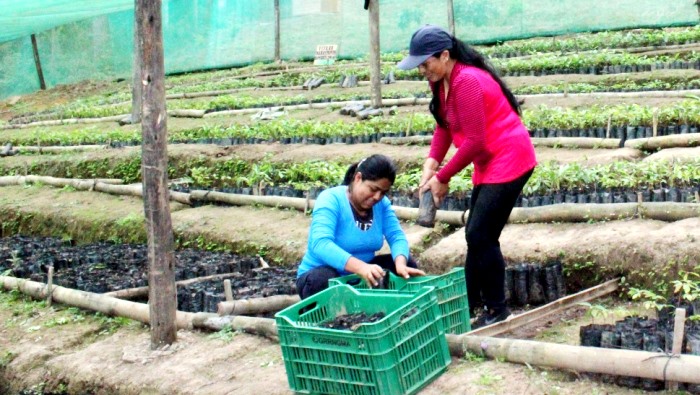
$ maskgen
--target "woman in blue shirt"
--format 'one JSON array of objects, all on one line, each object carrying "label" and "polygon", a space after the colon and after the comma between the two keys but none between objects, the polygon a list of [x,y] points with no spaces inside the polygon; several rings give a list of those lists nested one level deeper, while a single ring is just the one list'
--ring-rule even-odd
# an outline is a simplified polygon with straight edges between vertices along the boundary
[{"label": "woman in blue shirt", "polygon": [[[306,252],[299,266],[296,284],[299,295],[303,299],[327,288],[329,279],[353,273],[357,274],[372,286],[377,286],[384,276],[385,269],[405,278],[426,274],[417,268],[415,261],[410,257],[408,242],[388,199],[385,195],[394,183],[396,172],[393,162],[386,156],[377,154],[366,158],[350,166],[344,178],[343,185],[328,189],[321,193],[315,203]],[[375,256],[375,252],[383,247],[384,238],[390,246],[391,254]]]}]

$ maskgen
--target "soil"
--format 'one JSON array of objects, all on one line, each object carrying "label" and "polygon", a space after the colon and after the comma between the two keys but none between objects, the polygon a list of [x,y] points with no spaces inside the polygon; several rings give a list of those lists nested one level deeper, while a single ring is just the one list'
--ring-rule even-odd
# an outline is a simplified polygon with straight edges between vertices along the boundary
[{"label": "soil", "polygon": [[363,312],[359,313],[339,315],[330,320],[319,324],[319,327],[340,330],[356,330],[359,326],[363,324],[376,322],[384,318],[385,314],[381,312],[369,315]]}]

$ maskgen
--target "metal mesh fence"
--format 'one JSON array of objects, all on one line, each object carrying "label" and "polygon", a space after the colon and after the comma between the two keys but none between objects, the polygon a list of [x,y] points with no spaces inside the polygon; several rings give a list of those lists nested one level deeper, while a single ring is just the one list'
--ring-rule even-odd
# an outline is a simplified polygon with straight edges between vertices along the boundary
[{"label": "metal mesh fence", "polygon": [[[101,12],[94,9],[82,16],[74,9],[79,1],[53,0],[11,0],[0,21],[13,20],[11,24],[0,29],[0,58],[0,98],[31,92],[39,89],[29,33],[35,32],[44,74],[48,87],[90,79],[130,78],[132,65],[133,9],[111,12],[125,7],[124,0],[111,0],[110,13],[56,26],[58,22]],[[586,2],[566,0],[453,0],[457,36],[471,43],[483,43],[536,36],[623,28],[692,25],[699,21],[695,0],[591,0]],[[234,66],[272,60],[274,56],[274,0],[170,0],[163,3],[163,23],[166,73],[172,73]],[[337,44],[339,57],[350,58],[367,55],[369,45],[368,17],[361,0],[280,0],[281,58],[286,59],[312,58],[318,44]],[[447,27],[447,0],[380,0],[381,51],[388,52],[406,49],[412,32],[422,24],[431,23]],[[41,15],[27,14],[27,3],[51,3],[53,7],[44,7]]]}]

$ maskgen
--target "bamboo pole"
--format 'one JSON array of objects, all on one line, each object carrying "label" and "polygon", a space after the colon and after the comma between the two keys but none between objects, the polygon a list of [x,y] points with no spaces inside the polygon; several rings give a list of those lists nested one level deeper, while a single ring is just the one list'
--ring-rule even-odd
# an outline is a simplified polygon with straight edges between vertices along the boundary
[{"label": "bamboo pole", "polygon": [[452,36],[456,36],[455,28],[454,9],[453,0],[448,0],[446,5],[447,7],[447,15],[449,31]]},{"label": "bamboo pole", "polygon": [[48,269],[47,282],[47,295],[46,302],[48,307],[51,307],[53,299],[53,283],[54,267],[49,265]]},{"label": "bamboo pole", "polygon": [[[37,176],[30,175],[26,176],[4,176],[0,177],[0,186],[18,185],[22,185],[26,183],[39,183],[61,188],[61,187],[70,186],[78,190],[96,191],[118,195],[123,195],[139,197],[143,197],[143,189],[142,185],[119,185],[124,181],[112,179],[97,179],[93,180],[81,179],[68,179],[45,176]],[[191,205],[190,196],[188,193],[169,191],[169,199],[187,205]]]},{"label": "bamboo pole", "polygon": [[54,126],[72,124],[85,124],[89,123],[112,122],[117,122],[130,114],[122,114],[118,115],[98,118],[72,118],[56,120],[51,120],[34,122],[23,124],[11,124],[1,125],[0,129],[21,129],[42,126]]},{"label": "bamboo pole", "polygon": [[175,117],[199,118],[203,118],[205,114],[205,110],[189,109],[176,109],[167,111],[168,115]]},{"label": "bamboo pole", "polygon": [[231,282],[229,279],[225,279],[223,283],[224,292],[226,301],[229,302],[233,301],[233,294],[232,289]]},{"label": "bamboo pole", "polygon": [[46,85],[41,64],[36,37],[35,34],[31,34],[31,40],[35,65],[37,72],[40,88],[42,90],[46,90]]},{"label": "bamboo pole", "polygon": [[381,144],[396,145],[430,145],[432,141],[432,135],[427,136],[418,136],[396,137],[383,137],[379,140]]},{"label": "bamboo pole", "polygon": [[[132,299],[147,296],[149,292],[147,286],[125,289],[104,293],[104,295],[123,299]],[[219,274],[206,276],[184,280],[178,281],[176,282],[176,286],[180,287],[202,282],[222,279],[234,277],[240,275],[240,273],[226,273],[224,274]]]},{"label": "bamboo pole", "polygon": [[589,138],[567,137],[562,138],[531,138],[532,142],[535,147],[556,147],[569,148],[592,149],[617,149],[620,145],[620,139],[600,138]]},{"label": "bamboo pole", "polygon": [[700,356],[684,355],[673,357],[660,353],[641,351],[567,345],[533,341],[476,336],[466,334],[460,335],[446,335],[451,355],[463,358],[467,352],[509,362],[581,372],[598,373],[691,383],[700,383]]},{"label": "bamboo pole", "polygon": [[218,316],[233,315],[242,315],[259,314],[279,311],[300,301],[299,295],[274,295],[267,297],[259,298],[243,299],[220,302],[218,304]]},{"label": "bamboo pole", "polygon": [[[271,207],[278,207],[293,208],[299,211],[303,211],[307,206],[306,199],[302,198],[298,198],[275,196],[251,195],[244,195],[230,194],[213,191],[191,190],[190,195],[192,201],[220,202],[235,205],[261,205]],[[308,204],[308,208],[313,209],[315,200],[311,200]]]},{"label": "bamboo pole", "polygon": [[37,153],[41,154],[46,153],[53,154],[57,153],[74,152],[95,151],[104,150],[110,148],[106,145],[79,145],[75,146],[19,146],[14,148],[20,153],[24,152]]},{"label": "bamboo pole", "polygon": [[[683,308],[676,308],[675,312],[674,321],[673,339],[672,350],[672,355],[680,355],[682,351],[683,340],[684,336],[686,310]],[[666,386],[667,390],[672,391],[678,391],[678,382],[674,381],[667,381]]]},{"label": "bamboo pole", "polygon": [[133,51],[132,72],[132,90],[131,113],[128,119],[119,121],[131,124],[137,124],[141,122],[143,106],[143,99],[142,66],[142,51],[140,46],[142,31],[138,23],[137,4],[138,0],[135,0],[134,17]]},{"label": "bamboo pole", "polygon": [[662,149],[680,147],[693,147],[700,146],[700,133],[690,133],[686,134],[679,134],[629,140],[625,141],[624,147],[639,149],[645,151],[654,151]]},{"label": "bamboo pole", "polygon": [[219,316],[215,314],[205,313],[196,313],[192,319],[192,326],[195,328],[213,331],[219,331],[229,327],[235,331],[242,331],[247,333],[265,337],[274,342],[279,342],[277,327],[274,319],[257,317],[241,316]]},{"label": "bamboo pole", "polygon": [[607,281],[599,285],[582,291],[575,294],[566,296],[534,309],[497,323],[479,328],[469,332],[469,335],[488,336],[496,336],[513,330],[541,319],[547,316],[569,308],[580,303],[596,299],[611,294],[619,289],[620,279],[619,278]]},{"label": "bamboo pole", "polygon": [[526,100],[531,99],[545,99],[568,98],[582,98],[599,99],[622,98],[684,98],[690,95],[700,95],[700,90],[694,90],[657,91],[629,92],[602,92],[580,93],[571,93],[566,91],[562,93],[535,94],[517,95],[517,98]]},{"label": "bamboo pole", "polygon": [[[149,309],[147,304],[131,302],[103,295],[53,285],[52,297],[55,302],[102,313],[106,315],[124,317],[148,324],[149,320]],[[48,294],[46,285],[41,283],[7,276],[0,276],[0,289],[11,290],[17,289],[21,292],[34,298],[42,300],[46,299]],[[187,329],[192,328],[192,313],[178,312],[177,321],[178,328]]]},{"label": "bamboo pole", "polygon": [[275,31],[274,35],[275,39],[274,44],[275,42],[274,49],[274,60],[279,63],[281,61],[280,54],[280,7],[279,0],[274,0],[274,15]]},{"label": "bamboo pole", "polygon": [[[467,334],[458,335],[446,334],[451,355],[455,357],[463,357],[469,352],[509,362],[556,368],[556,369],[630,376],[680,382],[700,384],[700,356],[687,355],[671,356],[662,353],[575,346],[523,340],[505,339],[471,335]],[[125,301],[102,295],[55,286],[53,295],[56,302],[102,313],[108,315],[125,317],[145,323],[149,322],[148,305]],[[216,331],[229,327],[233,329],[266,337],[274,341],[279,341],[275,319],[240,316],[220,316],[210,313],[190,313],[177,311],[177,327],[185,329],[195,328]],[[0,275],[0,287],[9,290],[16,289],[23,293],[38,299],[45,299],[47,291],[45,284]]]}]

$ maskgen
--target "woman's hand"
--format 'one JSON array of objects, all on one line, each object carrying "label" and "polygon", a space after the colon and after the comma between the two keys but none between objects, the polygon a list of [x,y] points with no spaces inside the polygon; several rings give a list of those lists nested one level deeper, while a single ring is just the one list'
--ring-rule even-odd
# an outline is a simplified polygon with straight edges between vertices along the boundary
[{"label": "woman's hand", "polygon": [[369,264],[365,263],[356,273],[365,280],[365,281],[370,287],[374,287],[378,286],[385,274],[384,270],[381,266],[374,264]]},{"label": "woman's hand", "polygon": [[421,188],[421,194],[426,191],[431,190],[436,207],[439,207],[445,197],[449,191],[449,184],[444,184],[439,181],[435,175]]},{"label": "woman's hand", "polygon": [[407,260],[405,256],[399,255],[395,260],[396,274],[406,279],[407,279],[413,276],[421,276],[425,275],[425,272],[416,268],[408,267],[407,264]]},{"label": "woman's hand", "polygon": [[419,198],[422,197],[422,193],[427,189],[424,188],[433,176],[434,177],[437,172],[438,166],[439,168],[439,163],[435,160],[431,158],[427,158],[423,166],[423,169],[420,181],[418,186],[419,190]]}]

